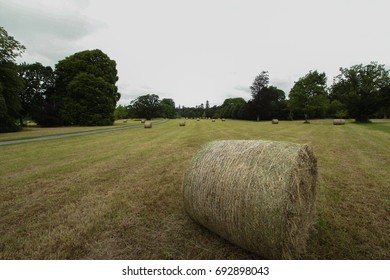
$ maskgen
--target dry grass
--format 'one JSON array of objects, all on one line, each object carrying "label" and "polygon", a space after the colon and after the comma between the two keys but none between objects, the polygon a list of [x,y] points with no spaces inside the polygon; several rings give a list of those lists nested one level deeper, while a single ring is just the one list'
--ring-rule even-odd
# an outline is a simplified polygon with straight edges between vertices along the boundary
[{"label": "dry grass", "polygon": [[[307,253],[302,257],[309,259],[390,259],[390,156],[390,133],[359,125],[333,126],[332,120],[314,121],[308,126],[298,122],[283,122],[276,126],[263,122],[258,123],[234,121],[225,122],[189,122],[184,130],[173,121],[155,126],[151,131],[142,128],[54,140],[5,146],[0,147],[0,259],[243,259],[259,258],[231,244],[193,222],[185,213],[182,200],[181,186],[184,172],[196,151],[207,141],[229,139],[264,139],[311,144],[318,159],[319,184],[317,194],[317,222],[308,242]],[[381,126],[390,126],[389,122],[382,122]]]}]

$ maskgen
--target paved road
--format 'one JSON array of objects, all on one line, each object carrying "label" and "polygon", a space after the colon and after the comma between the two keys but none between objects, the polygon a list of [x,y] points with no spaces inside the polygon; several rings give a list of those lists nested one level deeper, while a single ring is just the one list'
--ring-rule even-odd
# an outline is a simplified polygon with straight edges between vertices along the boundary
[{"label": "paved road", "polygon": [[[139,128],[144,127],[143,123],[138,125],[133,125],[103,129],[90,131],[80,132],[70,133],[66,134],[58,135],[45,136],[27,139],[12,140],[6,141],[0,141],[0,146],[3,145],[8,145],[15,144],[32,142],[37,141],[49,140],[65,138],[70,137],[86,135],[102,133],[106,132],[122,130],[134,128]],[[163,123],[169,121],[167,120],[162,120],[157,122],[153,122],[153,125],[155,125]]]}]

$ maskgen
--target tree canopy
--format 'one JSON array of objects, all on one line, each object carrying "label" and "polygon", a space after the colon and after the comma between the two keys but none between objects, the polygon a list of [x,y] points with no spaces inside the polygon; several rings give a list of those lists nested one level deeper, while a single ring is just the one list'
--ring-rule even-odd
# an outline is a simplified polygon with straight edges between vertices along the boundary
[{"label": "tree canopy", "polygon": [[135,111],[137,117],[141,118],[145,118],[149,120],[157,116],[157,114],[160,108],[160,103],[159,96],[154,94],[148,94],[146,95],[140,96],[131,102],[132,109]]},{"label": "tree canopy", "polygon": [[17,67],[14,60],[24,52],[25,47],[8,34],[6,30],[2,27],[0,27],[0,132],[7,132],[20,130],[15,121],[19,118],[21,109],[22,109],[19,95],[23,89],[23,80],[18,76]]},{"label": "tree canopy", "polygon": [[314,71],[309,71],[309,73],[299,79],[294,85],[290,91],[288,104],[290,109],[294,114],[299,115],[303,113],[306,120],[308,115],[312,117],[324,118],[329,104],[327,88],[326,82],[327,80],[325,73],[320,73],[316,70]]},{"label": "tree canopy", "polygon": [[30,64],[23,63],[18,66],[18,71],[19,75],[24,81],[24,89],[20,94],[22,109],[20,118],[23,125],[23,118],[30,117],[40,125],[44,114],[45,106],[50,94],[49,91],[53,90],[55,83],[54,72],[50,66],[44,66],[40,63],[36,62],[38,63]]},{"label": "tree canopy", "polygon": [[55,85],[55,96],[54,100],[59,106],[59,110],[63,123],[67,125],[108,125],[113,123],[115,106],[120,97],[120,95],[115,84],[118,79],[116,67],[116,62],[110,58],[100,50],[88,50],[76,53],[62,60],[57,63],[55,71],[56,78]]},{"label": "tree canopy", "polygon": [[389,87],[390,82],[389,71],[384,68],[386,67],[375,62],[373,62],[367,65],[356,65],[349,68],[340,68],[340,74],[335,77],[331,90],[331,98],[339,101],[346,106],[347,109],[350,116],[360,122],[366,122],[372,114],[379,110],[388,97],[388,92],[386,95],[386,88]]}]

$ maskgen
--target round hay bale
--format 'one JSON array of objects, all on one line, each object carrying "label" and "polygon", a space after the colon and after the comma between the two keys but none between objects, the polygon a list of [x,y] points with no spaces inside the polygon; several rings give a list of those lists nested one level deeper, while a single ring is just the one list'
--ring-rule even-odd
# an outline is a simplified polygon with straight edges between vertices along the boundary
[{"label": "round hay bale", "polygon": [[186,122],[185,121],[181,121],[180,123],[179,121],[179,126],[185,126],[186,124]]},{"label": "round hay bale", "polygon": [[215,122],[215,119],[212,119],[212,122]]},{"label": "round hay bale", "polygon": [[145,123],[146,120],[145,119],[141,119],[141,123]]},{"label": "round hay bale", "polygon": [[200,119],[198,118],[195,120],[200,121]]},{"label": "round hay bale", "polygon": [[345,120],[343,119],[334,119],[333,121],[333,125],[345,125]]},{"label": "round hay bale", "polygon": [[316,158],[310,146],[306,145],[279,142],[248,140],[227,140],[211,142],[202,147],[194,157],[185,175],[183,186],[183,193],[185,210],[192,219],[229,241],[261,256],[271,259],[287,259],[298,258],[304,252],[310,228],[314,217],[317,176],[317,163]]},{"label": "round hay bale", "polygon": [[221,119],[224,123],[225,119],[224,118]]},{"label": "round hay bale", "polygon": [[272,124],[278,124],[279,122],[279,120],[277,119],[272,119]]},{"label": "round hay bale", "polygon": [[152,122],[145,122],[144,124],[144,128],[152,128]]}]

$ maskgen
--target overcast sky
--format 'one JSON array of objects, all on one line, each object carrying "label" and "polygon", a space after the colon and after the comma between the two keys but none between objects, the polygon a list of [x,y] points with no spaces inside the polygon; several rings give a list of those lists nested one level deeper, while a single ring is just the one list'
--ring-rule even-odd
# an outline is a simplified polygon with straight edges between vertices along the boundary
[{"label": "overcast sky", "polygon": [[172,98],[177,105],[194,106],[209,101],[211,106],[220,104],[228,97],[250,98],[249,88],[256,76],[263,70],[269,71],[270,83],[282,89],[288,94],[295,81],[312,70],[326,72],[329,85],[339,72],[339,68],[374,61],[390,66],[389,0],[289,0],[192,0],[66,0],[0,0],[0,25],[28,49],[18,62],[37,63],[53,66],[60,60],[76,52],[88,49],[100,49],[117,62],[119,80],[117,84],[122,95],[119,104],[128,105],[130,101],[141,95],[154,93],[163,98]]}]

